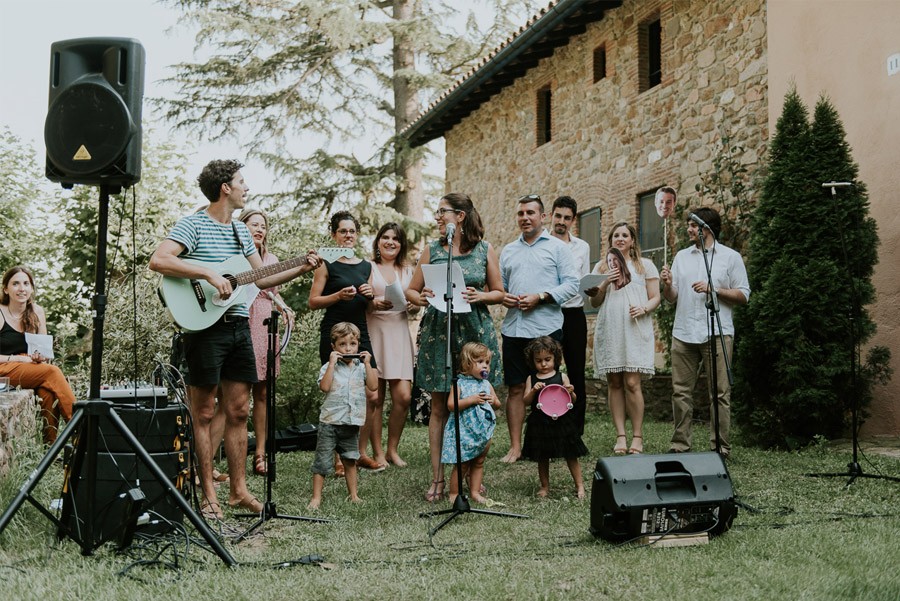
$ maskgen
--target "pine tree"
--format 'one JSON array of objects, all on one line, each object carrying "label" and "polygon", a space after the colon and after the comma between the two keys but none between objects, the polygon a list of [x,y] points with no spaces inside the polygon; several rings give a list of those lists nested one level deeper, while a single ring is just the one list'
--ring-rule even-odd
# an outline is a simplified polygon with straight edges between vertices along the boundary
[{"label": "pine tree", "polygon": [[854,348],[870,338],[875,328],[864,309],[853,315],[852,306],[860,307],[872,301],[873,291],[870,279],[877,259],[877,235],[874,221],[870,217],[863,183],[835,198],[821,183],[828,181],[857,181],[858,167],[853,163],[840,120],[833,108],[824,98],[817,103],[813,125],[808,124],[807,112],[795,90],[788,93],[770,150],[770,170],[753,220],[748,271],[752,293],[750,302],[737,316],[735,411],[749,437],[761,445],[794,446],[808,443],[816,436],[834,437],[844,434],[850,405],[866,384],[859,381],[856,390],[851,385],[851,354]]},{"label": "pine tree", "polygon": [[[301,207],[315,207],[327,212],[339,199],[346,204],[387,200],[400,213],[421,220],[424,203],[423,170],[425,149],[411,149],[399,133],[419,115],[424,93],[444,90],[514,26],[507,19],[532,8],[535,0],[481,0],[494,9],[495,21],[484,30],[470,12],[461,33],[451,28],[460,3],[447,0],[270,0],[261,3],[242,0],[170,0],[200,25],[197,42],[212,53],[205,62],[176,64],[177,74],[169,80],[180,88],[176,100],[164,102],[168,119],[212,138],[232,136],[241,128],[253,131],[249,154],[262,160],[277,174],[284,189],[280,196]],[[334,152],[335,144],[356,141],[366,135],[384,141],[371,157],[357,157],[368,150]],[[300,137],[318,145],[295,156],[291,142]]]}]

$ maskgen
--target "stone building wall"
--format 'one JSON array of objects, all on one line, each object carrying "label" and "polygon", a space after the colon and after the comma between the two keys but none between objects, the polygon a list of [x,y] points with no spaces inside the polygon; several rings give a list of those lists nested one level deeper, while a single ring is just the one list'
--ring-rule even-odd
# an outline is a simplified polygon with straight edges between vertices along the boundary
[{"label": "stone building wall", "polygon": [[[766,3],[762,0],[626,0],[621,7],[607,11],[605,17],[571,40],[446,133],[446,190],[469,193],[484,218],[488,239],[499,249],[518,235],[513,218],[515,198],[528,193],[539,193],[548,203],[561,194],[571,194],[579,203],[579,210],[601,207],[604,238],[608,224],[621,220],[636,221],[639,195],[666,184],[676,187],[684,197],[691,198],[700,173],[709,172],[721,127],[747,149],[742,161],[753,171],[764,154],[768,136],[766,44]],[[659,14],[662,32],[662,84],[640,93],[639,28]],[[552,88],[552,142],[536,146],[536,92],[548,84]],[[606,46],[607,76],[594,84],[592,66],[593,50],[602,44]]]}]

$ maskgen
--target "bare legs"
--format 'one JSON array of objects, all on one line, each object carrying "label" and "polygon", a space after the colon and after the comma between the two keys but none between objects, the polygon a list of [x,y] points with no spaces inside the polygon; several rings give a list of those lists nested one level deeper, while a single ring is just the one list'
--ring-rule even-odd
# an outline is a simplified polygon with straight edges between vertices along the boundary
[{"label": "bare legs", "polygon": [[524,396],[525,384],[509,385],[508,397],[506,411],[507,420],[510,436],[510,451],[500,460],[505,463],[513,463],[521,457],[521,443],[525,412]]},{"label": "bare legs", "polygon": [[[254,384],[252,388],[253,404],[253,425],[256,443],[254,465],[254,470],[258,473],[263,473],[266,468],[265,460],[267,432],[267,385],[265,381]],[[261,464],[263,467],[261,472],[259,468]]]},{"label": "bare legs", "polygon": [[[576,496],[579,500],[586,498],[581,467],[578,458],[566,458],[565,460],[576,487]],[[549,470],[550,464],[549,460],[538,460],[538,471],[540,487],[537,493],[537,497],[544,498],[549,496],[550,489],[549,486]]]},{"label": "bare legs", "polygon": [[618,438],[626,436],[625,424],[626,416],[631,419],[633,432],[631,452],[643,452],[642,435],[642,428],[644,409],[644,401],[641,386],[641,377],[639,373],[631,372],[607,374],[609,406],[617,437],[617,450],[619,449]]},{"label": "bare legs", "polygon": [[[473,501],[483,504],[488,500],[480,494],[479,490],[483,481],[484,471],[484,464],[490,445],[490,441],[484,452],[476,458],[462,464],[463,478],[470,477],[469,484],[470,497]],[[451,480],[449,484],[449,488],[450,494],[449,498],[451,503],[455,502],[456,498],[459,493],[457,468],[454,464],[451,475]]]},{"label": "bare legs", "polygon": [[[358,496],[358,472],[355,460],[348,459],[341,457],[341,461],[344,468],[346,483],[350,501],[356,503],[362,501]],[[307,507],[312,510],[318,509],[321,503],[325,480],[325,476],[320,474],[313,474],[313,496]]]},{"label": "bare legs", "polygon": [[433,475],[432,483],[426,496],[429,500],[439,498],[443,494],[444,482],[444,469],[441,460],[441,453],[444,429],[449,413],[447,405],[448,393],[433,391],[431,395],[431,413],[429,421],[429,446]]},{"label": "bare legs", "polygon": [[[225,450],[230,472],[230,504],[237,504],[251,497],[246,482],[245,464],[247,439],[246,434],[250,388],[248,383],[223,380],[221,384],[221,394],[220,405],[224,418],[224,432]],[[209,386],[191,386],[189,395],[194,426],[194,449],[198,458],[201,489],[209,505],[215,504],[218,510],[212,476],[213,441],[212,430],[217,388],[214,384]]]},{"label": "bare legs", "polygon": [[[376,400],[371,409],[372,413],[370,417],[371,425],[370,439],[375,461],[382,464],[388,462],[399,467],[404,467],[408,464],[400,457],[398,449],[401,436],[404,429],[411,400],[411,381],[395,379],[389,380],[379,379],[379,386]],[[392,403],[388,421],[388,431],[387,452],[383,452],[381,440],[383,413],[387,385],[390,385]]]}]

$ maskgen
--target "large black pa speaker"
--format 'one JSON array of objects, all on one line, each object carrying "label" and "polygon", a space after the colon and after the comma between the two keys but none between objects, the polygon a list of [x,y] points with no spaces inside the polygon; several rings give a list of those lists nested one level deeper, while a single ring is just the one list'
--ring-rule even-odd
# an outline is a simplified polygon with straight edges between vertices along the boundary
[{"label": "large black pa speaker", "polygon": [[140,181],[142,132],[141,122],[145,53],[139,41],[129,38],[82,38],[54,42],[51,46],[51,56],[48,111],[44,133],[46,149],[46,177],[67,187],[75,184],[129,186]]},{"label": "large black pa speaker", "polygon": [[715,452],[654,455],[635,455],[601,458],[597,463],[593,477],[590,532],[594,535],[614,542],[648,535],[700,533],[707,532],[711,535],[721,534],[730,527],[737,511],[730,475],[722,458]]}]

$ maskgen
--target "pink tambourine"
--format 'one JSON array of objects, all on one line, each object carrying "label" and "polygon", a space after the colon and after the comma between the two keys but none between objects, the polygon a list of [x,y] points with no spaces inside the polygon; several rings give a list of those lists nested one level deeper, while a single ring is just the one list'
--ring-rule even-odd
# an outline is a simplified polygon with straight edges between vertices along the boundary
[{"label": "pink tambourine", "polygon": [[537,409],[541,411],[548,416],[555,420],[562,415],[573,408],[573,404],[569,392],[562,385],[556,384],[549,384],[541,389],[538,396]]}]

